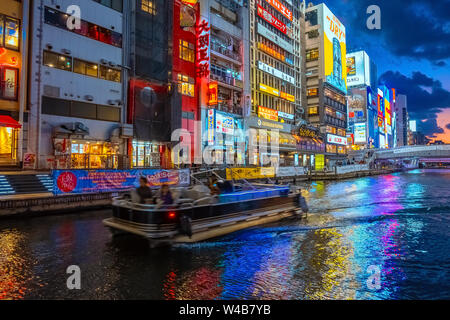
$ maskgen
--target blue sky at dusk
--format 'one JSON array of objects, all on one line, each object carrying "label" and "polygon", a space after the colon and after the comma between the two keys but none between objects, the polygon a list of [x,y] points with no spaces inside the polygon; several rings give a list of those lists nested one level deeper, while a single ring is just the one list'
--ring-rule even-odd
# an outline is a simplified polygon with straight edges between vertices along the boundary
[{"label": "blue sky at dusk", "polygon": [[[324,2],[346,27],[348,50],[364,49],[377,65],[379,80],[389,86],[397,88],[398,93],[408,95],[408,109],[411,119],[418,120],[418,129],[430,137],[450,142],[450,0],[419,1],[415,0],[324,0]],[[366,11],[370,5],[378,5],[381,10],[381,30],[369,30],[366,26],[366,21],[369,16]],[[323,1],[313,1],[315,5]]]}]

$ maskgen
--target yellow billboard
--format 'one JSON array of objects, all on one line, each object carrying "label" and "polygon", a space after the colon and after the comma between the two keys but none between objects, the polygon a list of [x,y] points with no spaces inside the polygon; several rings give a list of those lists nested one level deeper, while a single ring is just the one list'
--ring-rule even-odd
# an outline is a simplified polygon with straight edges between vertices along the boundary
[{"label": "yellow billboard", "polygon": [[325,158],[323,154],[316,154],[315,159],[315,170],[318,171],[322,171],[324,168],[325,162]]},{"label": "yellow billboard", "polygon": [[323,11],[323,19],[322,23],[324,38],[324,71],[325,81],[345,93],[347,93],[347,80],[346,57],[346,31],[345,27],[333,13],[328,8],[325,4],[321,4]]},{"label": "yellow billboard", "polygon": [[226,171],[226,176],[227,180],[236,179],[236,180],[245,179],[258,179],[271,178],[275,176],[275,168],[273,167],[257,167],[255,168],[227,168]]}]

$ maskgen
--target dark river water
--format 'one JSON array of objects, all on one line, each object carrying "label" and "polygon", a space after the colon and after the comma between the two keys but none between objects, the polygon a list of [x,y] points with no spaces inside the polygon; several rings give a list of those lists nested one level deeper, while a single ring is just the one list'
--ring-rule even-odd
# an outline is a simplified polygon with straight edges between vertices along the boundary
[{"label": "dark river water", "polygon": [[[311,211],[307,219],[286,221],[256,227],[197,244],[181,245],[170,248],[150,249],[146,241],[134,236],[111,237],[109,230],[103,227],[102,219],[111,215],[108,210],[13,220],[0,220],[0,299],[450,299],[450,170],[416,170],[411,172],[341,181],[308,183],[307,197]],[[68,276],[66,270],[69,265],[78,265],[81,270],[81,290],[68,290],[66,283]]]}]

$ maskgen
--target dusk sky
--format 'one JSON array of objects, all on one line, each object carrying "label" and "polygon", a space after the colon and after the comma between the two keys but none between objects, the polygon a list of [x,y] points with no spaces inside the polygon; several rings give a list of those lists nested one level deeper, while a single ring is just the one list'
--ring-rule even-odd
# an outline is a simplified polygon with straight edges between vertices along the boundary
[{"label": "dusk sky", "polygon": [[[423,132],[430,138],[442,140],[450,144],[450,0],[419,1],[415,0],[324,0],[325,3],[347,28],[347,50],[364,49],[377,65],[379,81],[390,87],[396,88],[399,94],[406,94],[408,98],[408,111],[412,120],[417,120],[418,130]],[[366,11],[370,5],[378,5],[381,10],[381,30],[369,30],[366,26],[366,21],[369,16]],[[313,1],[314,5],[323,1]]]}]

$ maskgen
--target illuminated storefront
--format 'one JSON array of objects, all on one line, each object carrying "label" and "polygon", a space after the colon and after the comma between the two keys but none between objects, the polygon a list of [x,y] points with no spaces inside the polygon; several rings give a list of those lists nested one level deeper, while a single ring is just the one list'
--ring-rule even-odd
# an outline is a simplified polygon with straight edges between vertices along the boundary
[{"label": "illuminated storefront", "polygon": [[137,167],[142,168],[155,167],[159,167],[161,163],[161,159],[162,147],[160,144],[156,143],[146,142],[133,140],[132,145],[132,167],[135,168]]},{"label": "illuminated storefront", "polygon": [[19,117],[20,104],[19,93],[19,82],[21,71],[21,61],[22,59],[20,50],[21,40],[21,25],[22,7],[20,2],[9,0],[2,0],[0,6],[0,165],[17,165],[21,160],[18,153],[19,147],[19,133],[22,126],[18,123]]}]

